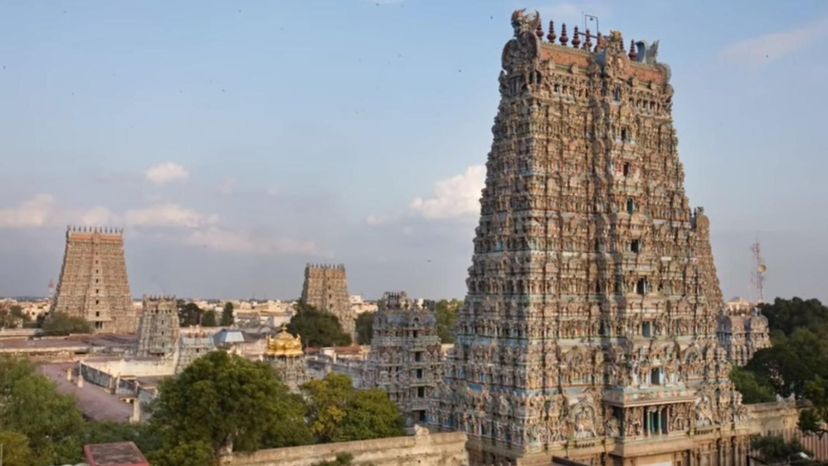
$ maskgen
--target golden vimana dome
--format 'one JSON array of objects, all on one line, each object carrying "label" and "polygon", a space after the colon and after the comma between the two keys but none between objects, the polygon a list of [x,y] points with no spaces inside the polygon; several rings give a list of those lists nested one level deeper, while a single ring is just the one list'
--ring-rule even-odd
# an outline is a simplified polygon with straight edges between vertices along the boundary
[{"label": "golden vimana dome", "polygon": [[267,337],[267,349],[266,354],[269,356],[301,356],[304,354],[302,348],[301,337],[291,335],[283,326],[274,338]]}]

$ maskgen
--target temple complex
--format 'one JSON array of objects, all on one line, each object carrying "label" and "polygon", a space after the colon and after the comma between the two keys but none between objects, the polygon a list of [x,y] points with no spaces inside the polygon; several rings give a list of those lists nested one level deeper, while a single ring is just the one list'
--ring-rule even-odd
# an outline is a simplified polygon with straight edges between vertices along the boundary
[{"label": "temple complex", "polygon": [[717,332],[720,343],[725,350],[728,358],[731,362],[740,366],[746,365],[757,351],[771,346],[768,321],[766,317],[762,315],[758,307],[746,300],[738,299],[727,302],[724,311],[720,317]]},{"label": "temple complex", "polygon": [[66,242],[65,253],[58,284],[50,312],[58,312],[85,319],[92,325],[95,332],[106,333],[135,333],[137,323],[128,281],[125,260],[123,230],[117,229],[81,227],[68,227],[66,234]]},{"label": "temple complex", "polygon": [[746,410],[728,377],[730,363],[717,338],[718,318],[724,307],[709,242],[710,223],[701,208],[691,208],[684,190],[684,176],[671,115],[673,93],[668,66],[657,61],[658,42],[629,41],[629,51],[619,31],[606,35],[550,26],[545,34],[539,15],[516,11],[512,18],[514,37],[504,46],[499,84],[501,99],[495,122],[465,298],[456,331],[456,345],[447,362],[445,380],[429,419],[436,428],[466,431],[471,463],[491,465],[549,465],[556,456],[586,464],[706,466],[745,465],[748,447]]},{"label": "temple complex", "polygon": [[282,381],[293,391],[297,391],[300,386],[309,380],[306,370],[306,366],[304,354],[301,341],[301,337],[292,335],[287,331],[285,327],[282,327],[274,338],[267,337],[267,347],[265,351],[264,358],[274,369]]},{"label": "temple complex", "polygon": [[329,265],[307,264],[305,270],[305,275],[301,299],[303,303],[317,309],[331,313],[337,317],[344,331],[350,335],[355,341],[355,315],[351,307],[347,286],[347,277],[344,265]]},{"label": "temple complex", "polygon": [[137,355],[141,357],[155,356],[160,357],[171,357],[176,351],[180,331],[180,327],[176,300],[174,296],[165,297],[157,296],[144,296],[142,302],[142,314],[139,320],[138,333],[138,344]]},{"label": "temple complex", "polygon": [[406,427],[412,427],[418,423],[425,424],[427,412],[436,387],[441,377],[441,343],[436,330],[436,319],[433,313],[425,309],[409,298],[405,292],[387,292],[379,304],[379,311],[374,315],[371,348],[363,387],[368,388],[381,388],[388,392],[390,399],[397,404],[405,420]]}]

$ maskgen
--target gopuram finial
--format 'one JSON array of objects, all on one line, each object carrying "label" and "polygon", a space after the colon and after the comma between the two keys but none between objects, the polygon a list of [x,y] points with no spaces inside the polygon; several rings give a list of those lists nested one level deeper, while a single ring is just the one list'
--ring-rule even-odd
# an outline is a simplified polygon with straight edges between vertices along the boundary
[{"label": "gopuram finial", "polygon": [[573,38],[571,42],[573,47],[577,49],[580,46],[581,42],[579,36],[579,30],[577,24],[574,28]]},{"label": "gopuram finial", "polygon": [[628,54],[629,59],[632,61],[637,61],[637,56],[638,58],[637,51],[635,45],[635,41],[631,40],[629,53]]},{"label": "gopuram finial", "polygon": [[590,30],[586,28],[585,34],[586,38],[584,44],[584,50],[590,51],[592,48],[592,44],[593,46],[591,39]]},{"label": "gopuram finial", "polygon": [[540,19],[537,23],[536,30],[535,28],[535,33],[540,40],[542,41],[544,35],[541,22]]},{"label": "gopuram finial", "polygon": [[556,37],[557,37],[554,31],[554,21],[550,20],[549,22],[549,26],[548,30],[547,39],[549,42],[554,44]]},{"label": "gopuram finial", "polygon": [[559,41],[562,46],[566,46],[568,42],[568,38],[566,30],[566,25],[564,22],[562,25],[561,35]]}]

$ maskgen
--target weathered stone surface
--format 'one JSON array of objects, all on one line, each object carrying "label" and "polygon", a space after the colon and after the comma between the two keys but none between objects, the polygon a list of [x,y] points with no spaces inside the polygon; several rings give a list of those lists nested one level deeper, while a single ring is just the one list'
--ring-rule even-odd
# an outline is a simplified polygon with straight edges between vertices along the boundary
[{"label": "weathered stone surface", "polygon": [[124,254],[124,240],[122,230],[81,227],[69,227],[66,233],[66,248],[59,281],[51,311],[64,313],[85,319],[92,324],[95,332],[108,333],[135,333],[137,322],[129,286]]},{"label": "weathered stone surface", "polygon": [[757,351],[764,348],[770,347],[769,327],[767,318],[761,314],[757,307],[749,302],[741,300],[735,300],[727,303],[725,309],[719,319],[717,332],[720,343],[724,348],[728,359],[733,363],[739,366],[745,366]]},{"label": "weathered stone surface", "polygon": [[138,333],[138,344],[137,355],[141,357],[155,356],[160,357],[170,357],[176,352],[180,329],[176,297],[144,296],[142,303],[142,314],[139,320]]},{"label": "weathered stone surface", "polygon": [[347,275],[344,265],[317,265],[307,264],[305,270],[305,276],[302,293],[301,301],[320,310],[329,312],[337,317],[344,331],[350,335],[355,342],[355,315],[351,308],[347,285]]},{"label": "weathered stone surface", "polygon": [[367,388],[381,388],[388,392],[390,399],[398,405],[407,427],[426,423],[426,414],[430,406],[430,400],[435,394],[435,389],[441,377],[441,343],[436,331],[436,319],[433,313],[421,307],[416,301],[409,299],[405,292],[387,292],[379,304],[379,311],[374,315],[371,349],[363,384]]},{"label": "weathered stone surface", "polygon": [[314,445],[265,450],[261,450],[251,454],[236,453],[222,459],[220,465],[226,466],[309,466],[324,461],[333,461],[338,454],[347,453],[353,455],[353,465],[370,464],[377,466],[402,466],[407,465],[430,466],[465,466],[469,464],[465,447],[466,436],[459,432],[429,434],[421,431],[420,435],[371,440]]},{"label": "weathered stone surface", "polygon": [[592,464],[616,462],[695,464],[693,457],[706,456],[701,464],[743,464],[747,447],[745,410],[728,377],[730,364],[716,337],[717,319],[724,306],[709,243],[709,222],[701,208],[691,209],[683,188],[684,175],[671,116],[673,90],[669,82],[669,67],[656,61],[655,47],[636,42],[638,50],[627,53],[620,32],[598,37],[595,48],[569,48],[565,31],[558,45],[543,41],[538,14],[514,13],[515,37],[504,46],[500,88],[501,97],[487,169],[465,304],[459,316],[455,349],[446,366],[446,380],[430,419],[444,430],[462,430],[469,435],[472,464],[548,464],[554,454]]}]

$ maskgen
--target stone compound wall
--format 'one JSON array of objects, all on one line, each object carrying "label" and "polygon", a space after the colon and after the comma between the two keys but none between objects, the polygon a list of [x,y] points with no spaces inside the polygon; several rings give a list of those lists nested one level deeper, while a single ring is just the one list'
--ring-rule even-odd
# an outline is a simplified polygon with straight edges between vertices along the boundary
[{"label": "stone compound wall", "polygon": [[787,441],[798,439],[806,449],[813,453],[813,457],[818,461],[828,461],[828,436],[806,435],[797,429],[799,410],[795,402],[789,399],[784,401],[748,405],[748,416],[752,433],[760,435],[771,435],[783,437]]},{"label": "stone compound wall", "polygon": [[465,434],[460,432],[429,434],[423,429],[419,435],[370,440],[262,450],[249,455],[238,453],[224,458],[220,464],[226,466],[310,466],[318,462],[334,460],[338,454],[349,453],[353,456],[353,464],[357,466],[367,464],[378,466],[402,466],[407,465],[430,466],[468,466],[468,455],[465,448],[466,438]]}]

